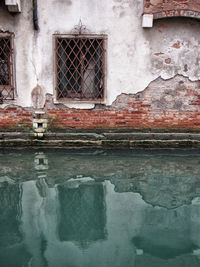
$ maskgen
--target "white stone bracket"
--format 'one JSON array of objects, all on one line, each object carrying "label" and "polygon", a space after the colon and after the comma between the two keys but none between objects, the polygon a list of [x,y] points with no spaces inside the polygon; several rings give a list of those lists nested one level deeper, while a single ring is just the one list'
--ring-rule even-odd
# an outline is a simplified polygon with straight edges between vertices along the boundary
[{"label": "white stone bracket", "polygon": [[153,27],[153,14],[143,14],[142,21],[142,27],[145,28],[149,28]]},{"label": "white stone bracket", "polygon": [[18,12],[21,12],[21,0],[5,0],[5,4],[8,8],[9,12],[16,12],[14,13]]}]

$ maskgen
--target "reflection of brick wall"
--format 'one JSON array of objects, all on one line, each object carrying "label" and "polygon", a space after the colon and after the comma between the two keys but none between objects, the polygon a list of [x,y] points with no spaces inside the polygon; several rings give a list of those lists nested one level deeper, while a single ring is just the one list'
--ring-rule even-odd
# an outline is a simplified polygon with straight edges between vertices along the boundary
[{"label": "reflection of brick wall", "polygon": [[200,18],[200,1],[198,0],[145,0],[144,3],[144,14],[154,14],[154,19],[165,17],[183,16],[188,17],[193,17]]},{"label": "reflection of brick wall", "polygon": [[32,112],[28,109],[22,108],[18,106],[11,106],[4,109],[3,108],[1,109],[0,107],[0,131],[4,131],[5,130],[7,131],[12,130],[10,131],[16,130],[23,131],[32,129]]}]

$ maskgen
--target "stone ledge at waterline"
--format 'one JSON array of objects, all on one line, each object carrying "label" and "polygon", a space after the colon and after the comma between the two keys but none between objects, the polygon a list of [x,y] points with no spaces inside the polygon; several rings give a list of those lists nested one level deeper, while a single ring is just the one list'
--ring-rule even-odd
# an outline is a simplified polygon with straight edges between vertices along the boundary
[{"label": "stone ledge at waterline", "polygon": [[113,133],[108,132],[102,133],[45,133],[42,139],[36,138],[33,133],[9,132],[0,132],[0,147],[44,147],[77,148],[95,148],[114,149],[123,148],[127,149],[146,148],[200,148],[200,133],[138,133],[134,132]]}]

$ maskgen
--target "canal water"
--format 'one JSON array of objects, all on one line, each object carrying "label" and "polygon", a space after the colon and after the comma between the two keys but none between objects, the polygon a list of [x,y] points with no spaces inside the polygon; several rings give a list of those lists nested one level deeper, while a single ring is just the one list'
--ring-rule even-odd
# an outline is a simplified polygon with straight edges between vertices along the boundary
[{"label": "canal water", "polygon": [[109,151],[78,151],[72,152],[61,150],[32,151],[24,150],[0,150],[0,267],[177,267],[200,266],[200,151],[195,151]]}]

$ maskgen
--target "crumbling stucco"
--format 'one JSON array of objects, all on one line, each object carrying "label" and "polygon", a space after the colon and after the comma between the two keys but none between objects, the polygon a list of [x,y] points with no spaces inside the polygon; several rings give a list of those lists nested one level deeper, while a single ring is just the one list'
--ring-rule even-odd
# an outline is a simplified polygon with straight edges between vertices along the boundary
[{"label": "crumbling stucco", "polygon": [[167,80],[161,79],[163,78],[158,78],[149,84],[145,90],[136,94],[123,94],[118,97],[111,106],[113,108],[121,109],[126,107],[128,103],[132,103],[135,101],[140,101],[146,105],[150,105],[152,111],[160,110],[161,111],[175,111],[179,112],[183,111],[200,111],[200,107],[198,104],[200,97],[200,81],[191,82],[189,79],[185,77],[180,75],[176,75],[175,77]]},{"label": "crumbling stucco", "polygon": [[[200,107],[199,103],[200,95],[200,81],[190,81],[188,78],[181,75],[177,75],[174,77],[166,80],[159,77],[153,81],[142,91],[135,94],[126,94],[124,93],[120,94],[112,104],[107,106],[101,104],[95,106],[94,110],[114,110],[121,110],[127,108],[134,111],[138,112],[138,108],[135,103],[139,102],[145,105],[150,106],[152,112],[156,112],[160,110],[161,112],[166,111],[174,111],[179,112],[196,111],[200,112]],[[53,97],[50,93],[46,95],[45,109],[64,109],[66,108],[64,104],[54,104]],[[133,104],[133,106],[130,105]]]},{"label": "crumbling stucco", "polygon": [[166,80],[159,78],[152,82],[150,84],[145,90],[141,93],[139,98],[143,99],[145,103],[151,104],[152,109],[154,110],[158,109],[162,110],[191,111],[196,111],[196,110],[200,111],[199,105],[195,105],[195,102],[197,102],[200,96],[200,81],[191,82],[188,78],[178,75],[173,78]]},{"label": "crumbling stucco", "polygon": [[[150,35],[150,31],[148,31],[148,39],[150,39],[152,53],[150,54],[151,60],[150,69],[153,74],[160,76],[165,79],[168,79],[175,76],[176,74],[180,74],[186,76],[193,81],[200,79],[200,67],[199,63],[200,59],[199,55],[200,53],[200,43],[199,34],[200,36],[199,22],[188,19],[179,18],[177,19],[168,19],[160,21],[155,23],[156,28],[151,31],[151,37]],[[186,25],[182,23],[186,21]]]}]

